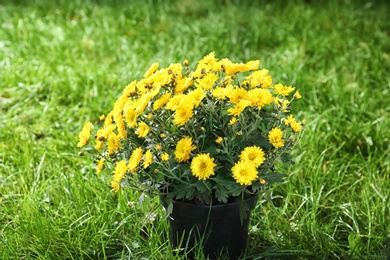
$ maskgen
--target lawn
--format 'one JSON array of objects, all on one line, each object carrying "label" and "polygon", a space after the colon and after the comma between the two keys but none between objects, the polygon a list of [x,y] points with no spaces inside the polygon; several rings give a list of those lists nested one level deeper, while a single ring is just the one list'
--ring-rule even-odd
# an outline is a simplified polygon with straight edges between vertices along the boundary
[{"label": "lawn", "polygon": [[243,259],[388,259],[390,255],[390,24],[390,5],[385,1],[241,1],[227,0],[207,1],[185,0],[159,1],[91,0],[87,1],[2,0],[0,6],[0,259],[178,259],[166,238],[167,226],[164,214],[157,198],[151,198],[149,203],[140,207],[137,193],[126,189],[113,194],[109,185],[110,172],[96,176],[92,157],[78,155],[78,133],[86,121],[97,122],[101,114],[108,112],[124,87],[135,79],[140,79],[148,67],[156,60],[163,67],[182,60],[197,61],[213,50],[218,58],[228,57],[236,63],[260,58],[261,66],[268,69],[274,81],[297,87],[303,97],[296,105],[297,116],[308,121],[295,154],[295,166],[280,168],[290,175],[284,183],[272,186],[268,194],[272,199],[272,204],[261,197],[253,213],[250,228],[248,251]]}]

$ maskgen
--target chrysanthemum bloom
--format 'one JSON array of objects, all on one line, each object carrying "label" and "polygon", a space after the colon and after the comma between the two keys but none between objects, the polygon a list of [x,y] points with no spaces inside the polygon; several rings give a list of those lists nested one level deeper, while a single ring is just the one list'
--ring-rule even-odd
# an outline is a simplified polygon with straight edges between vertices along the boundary
[{"label": "chrysanthemum bloom", "polygon": [[117,190],[118,192],[120,188],[120,184],[119,183],[115,181],[111,181],[111,186],[113,187],[111,191],[117,192]]},{"label": "chrysanthemum bloom", "polygon": [[193,81],[189,78],[185,77],[177,81],[177,85],[175,86],[175,90],[174,90],[176,94],[182,93],[183,92],[189,88],[193,83]]},{"label": "chrysanthemum bloom", "polygon": [[153,156],[150,150],[147,150],[144,155],[143,162],[143,168],[145,169],[151,165],[153,161]]},{"label": "chrysanthemum bloom", "polygon": [[198,107],[201,102],[206,95],[205,91],[203,89],[199,88],[187,94],[186,101],[184,102],[192,103],[194,107]]},{"label": "chrysanthemum bloom", "polygon": [[250,61],[245,64],[241,63],[235,64],[237,63],[234,63],[226,67],[226,74],[229,75],[233,75],[240,72],[244,72],[258,69],[260,63],[257,59],[256,61]]},{"label": "chrysanthemum bloom", "polygon": [[193,157],[190,167],[193,176],[197,177],[199,181],[201,179],[205,180],[211,176],[212,175],[214,175],[214,168],[216,165],[214,162],[214,158],[210,158],[210,154],[198,154],[194,159]]},{"label": "chrysanthemum bloom", "polygon": [[174,124],[179,126],[183,126],[188,120],[192,118],[193,114],[193,105],[191,104],[181,104],[176,110],[173,121]]},{"label": "chrysanthemum bloom", "polygon": [[221,144],[223,140],[223,138],[222,137],[218,137],[215,141],[217,144]]},{"label": "chrysanthemum bloom", "polygon": [[190,154],[194,149],[195,151],[196,147],[192,142],[192,138],[190,137],[184,137],[177,143],[175,153],[175,157],[178,162],[185,162],[190,158]]},{"label": "chrysanthemum bloom", "polygon": [[229,122],[229,125],[233,125],[239,120],[235,117],[232,117]]},{"label": "chrysanthemum bloom", "polygon": [[247,161],[253,163],[256,168],[263,164],[264,160],[265,162],[264,152],[260,147],[254,146],[250,146],[252,147],[246,147],[241,153],[239,157],[240,157],[240,160],[245,161]]},{"label": "chrysanthemum bloom", "polygon": [[136,95],[136,87],[137,81],[135,80],[133,81],[129,84],[127,85],[123,91],[123,95],[129,97],[134,95],[135,93]]},{"label": "chrysanthemum bloom", "polygon": [[290,125],[292,129],[295,133],[300,132],[302,128],[301,124],[297,122],[294,122],[290,124]]},{"label": "chrysanthemum bloom", "polygon": [[77,147],[82,147],[86,144],[88,143],[91,132],[92,127],[92,123],[89,122],[85,124],[82,130],[79,135],[79,141],[77,145]]},{"label": "chrysanthemum bloom", "polygon": [[242,88],[237,87],[228,92],[227,94],[227,98],[228,96],[230,102],[236,104],[247,97],[248,94],[246,90]]},{"label": "chrysanthemum bloom", "polygon": [[248,92],[248,100],[251,101],[251,105],[253,106],[257,106],[259,109],[266,105],[271,104],[273,101],[273,97],[270,91],[266,89],[262,89],[257,88],[250,90]]},{"label": "chrysanthemum bloom", "polygon": [[176,110],[178,106],[182,103],[183,100],[185,100],[186,95],[182,94],[179,94],[175,95],[167,102],[166,107],[168,110],[172,110],[172,111]]},{"label": "chrysanthemum bloom", "polygon": [[195,85],[200,88],[206,90],[211,90],[209,89],[213,88],[214,84],[217,80],[218,79],[218,75],[211,73],[209,74],[208,74],[204,77],[198,80]]},{"label": "chrysanthemum bloom", "polygon": [[104,141],[99,141],[97,138],[96,140],[95,149],[97,150],[101,150],[102,149],[104,145]]},{"label": "chrysanthemum bloom", "polygon": [[122,180],[125,175],[127,171],[126,161],[124,160],[118,161],[113,172],[113,181],[117,183],[118,183]]},{"label": "chrysanthemum bloom", "polygon": [[153,63],[149,69],[148,69],[144,75],[144,78],[147,78],[153,74],[158,69],[159,65],[160,64],[156,62],[154,63]]},{"label": "chrysanthemum bloom", "polygon": [[109,136],[108,135],[107,145],[107,149],[108,155],[110,155],[115,154],[113,153],[121,148],[121,143],[119,137],[120,136],[114,133],[116,132],[111,132]]},{"label": "chrysanthemum bloom", "polygon": [[302,98],[301,94],[297,91],[295,92],[293,97],[296,99],[298,99]]},{"label": "chrysanthemum bloom", "polygon": [[277,127],[274,127],[269,133],[269,140],[272,145],[276,148],[283,147],[284,145],[283,135],[283,131]]},{"label": "chrysanthemum bloom", "polygon": [[251,185],[253,181],[257,178],[257,172],[256,168],[254,164],[248,161],[238,161],[232,168],[233,177],[236,181],[238,183],[241,185],[247,185],[247,186]]},{"label": "chrysanthemum bloom", "polygon": [[245,79],[242,83],[243,85],[247,84],[251,87],[249,88],[255,88],[260,86],[262,88],[267,88],[271,87],[272,83],[272,78],[269,74],[269,71],[265,69],[262,69],[254,72]]},{"label": "chrysanthemum bloom", "polygon": [[137,124],[137,120],[138,114],[137,116],[136,111],[134,107],[133,106],[129,106],[124,108],[124,114],[125,120],[127,124],[130,128],[134,128]]},{"label": "chrysanthemum bloom", "polygon": [[216,87],[212,92],[212,96],[218,99],[225,99],[226,97],[227,92],[228,94],[228,89],[226,88],[220,87]]},{"label": "chrysanthemum bloom", "polygon": [[120,138],[125,139],[127,138],[127,135],[125,123],[122,117],[122,115],[118,116],[115,116],[115,122],[117,126],[118,131]]},{"label": "chrysanthemum bloom", "polygon": [[105,125],[100,129],[97,131],[96,135],[96,139],[102,141],[103,141],[108,138],[109,134],[110,136],[111,132],[113,132],[116,127],[116,125],[113,124],[109,125]]},{"label": "chrysanthemum bloom", "polygon": [[289,94],[290,93],[295,90],[295,88],[282,85],[283,84],[277,83],[279,84],[274,85],[274,93],[277,95],[288,96]]},{"label": "chrysanthemum bloom", "polygon": [[132,172],[134,172],[137,168],[141,160],[143,155],[142,154],[142,149],[143,148],[139,147],[134,150],[133,151],[130,157],[128,164],[128,169]]},{"label": "chrysanthemum bloom", "polygon": [[138,129],[135,133],[139,136],[137,137],[144,137],[149,133],[150,129],[149,127],[146,123],[142,122],[138,125]]},{"label": "chrysanthemum bloom", "polygon": [[285,125],[286,125],[291,127],[295,133],[300,132],[302,128],[301,123],[296,122],[295,118],[291,115],[288,116],[288,117],[284,119],[284,121]]},{"label": "chrysanthemum bloom", "polygon": [[103,170],[104,164],[105,159],[103,158],[99,159],[101,160],[97,160],[96,173],[97,174],[98,174]]},{"label": "chrysanthemum bloom", "polygon": [[153,96],[149,93],[145,93],[147,94],[142,95],[134,104],[136,114],[139,115],[143,113],[148,104],[152,97]]},{"label": "chrysanthemum bloom", "polygon": [[171,93],[166,93],[162,95],[159,99],[154,102],[153,106],[153,110],[157,110],[165,105],[169,100],[171,96]]},{"label": "chrysanthemum bloom", "polygon": [[251,102],[248,100],[240,100],[234,107],[230,108],[227,110],[230,115],[236,116],[240,115],[245,108],[251,105]]},{"label": "chrysanthemum bloom", "polygon": [[161,159],[163,161],[168,161],[170,156],[169,155],[169,154],[165,152],[165,153],[162,154]]}]

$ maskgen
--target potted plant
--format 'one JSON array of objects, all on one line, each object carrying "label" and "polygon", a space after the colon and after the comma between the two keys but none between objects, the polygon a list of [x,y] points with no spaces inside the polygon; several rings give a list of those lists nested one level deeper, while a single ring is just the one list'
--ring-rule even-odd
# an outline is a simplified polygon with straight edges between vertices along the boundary
[{"label": "potted plant", "polygon": [[[293,88],[279,83],[274,85],[268,70],[259,68],[259,61],[250,61],[246,63],[234,63],[227,58],[218,60],[212,52],[197,63],[195,70],[191,71],[189,62],[185,60],[182,64],[172,64],[165,68],[159,69],[159,63],[154,63],[139,81],[134,81],[127,85],[108,114],[100,116],[101,124],[96,130],[92,131],[94,127],[88,122],[80,132],[78,148],[90,143],[96,150],[97,174],[105,168],[112,169],[112,190],[117,191],[122,188],[133,188],[145,193],[160,195],[162,204],[170,217],[170,239],[174,247],[179,247],[179,241],[185,240],[186,250],[203,238],[205,253],[211,257],[224,250],[234,259],[244,251],[247,236],[250,211],[254,208],[258,194],[264,192],[269,185],[282,180],[286,175],[280,173],[275,170],[275,162],[292,163],[291,151],[294,145],[297,133],[301,131],[303,123],[297,121],[291,113],[291,103],[302,96]],[[232,230],[232,234],[226,234],[225,230]],[[89,141],[93,132],[94,142]],[[225,232],[215,230],[219,226]]]}]

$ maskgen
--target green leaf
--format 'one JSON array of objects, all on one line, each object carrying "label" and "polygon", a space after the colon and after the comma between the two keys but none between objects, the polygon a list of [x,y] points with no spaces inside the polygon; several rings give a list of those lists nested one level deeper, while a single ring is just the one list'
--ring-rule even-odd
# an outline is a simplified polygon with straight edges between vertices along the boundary
[{"label": "green leaf", "polygon": [[290,164],[294,164],[296,163],[292,160],[293,156],[287,153],[283,153],[281,156],[281,160],[283,163]]},{"label": "green leaf", "polygon": [[269,184],[274,184],[272,183],[282,182],[284,178],[285,178],[289,175],[276,172],[270,172],[265,176],[261,177]]},{"label": "green leaf", "polygon": [[184,183],[180,184],[175,187],[174,188],[171,193],[172,198],[179,199],[189,199],[193,198],[195,192],[195,188],[193,185],[185,184],[187,183]]},{"label": "green leaf", "polygon": [[244,220],[248,217],[248,214],[250,210],[249,206],[241,197],[237,199],[238,207],[239,207],[240,219],[241,224],[243,224]]}]

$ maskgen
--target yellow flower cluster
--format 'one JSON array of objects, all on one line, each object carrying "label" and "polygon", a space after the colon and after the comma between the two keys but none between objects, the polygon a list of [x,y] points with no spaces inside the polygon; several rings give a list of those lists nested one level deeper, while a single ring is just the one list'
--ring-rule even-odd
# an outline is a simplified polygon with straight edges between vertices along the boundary
[{"label": "yellow flower cluster", "polygon": [[[113,173],[112,187],[116,192],[120,187],[120,183],[127,173],[141,172],[151,168],[151,172],[158,173],[177,169],[177,165],[187,164],[192,176],[204,181],[217,174],[215,170],[230,162],[230,177],[239,185],[250,186],[256,181],[264,185],[265,181],[259,174],[260,167],[271,167],[276,157],[272,155],[286,147],[289,132],[296,133],[302,131],[302,124],[291,115],[283,116],[290,111],[289,103],[302,97],[297,90],[291,99],[289,95],[296,89],[279,83],[274,85],[268,70],[259,68],[260,64],[258,60],[245,63],[234,63],[228,59],[218,60],[212,52],[199,61],[194,71],[190,73],[188,60],[184,62],[184,67],[180,64],[172,64],[166,68],[159,69],[159,63],[153,63],[140,81],[134,81],[127,85],[107,116],[101,115],[100,120],[104,122],[102,127],[96,131],[95,148],[104,156],[97,161],[97,174],[102,171],[105,163],[114,158],[115,166]],[[87,122],[79,136],[78,148],[86,145],[91,134],[92,124]],[[262,136],[270,144],[263,147],[251,136],[254,132]],[[221,153],[230,154],[232,159],[225,162]],[[244,75],[241,81],[237,80],[240,75]]]}]

